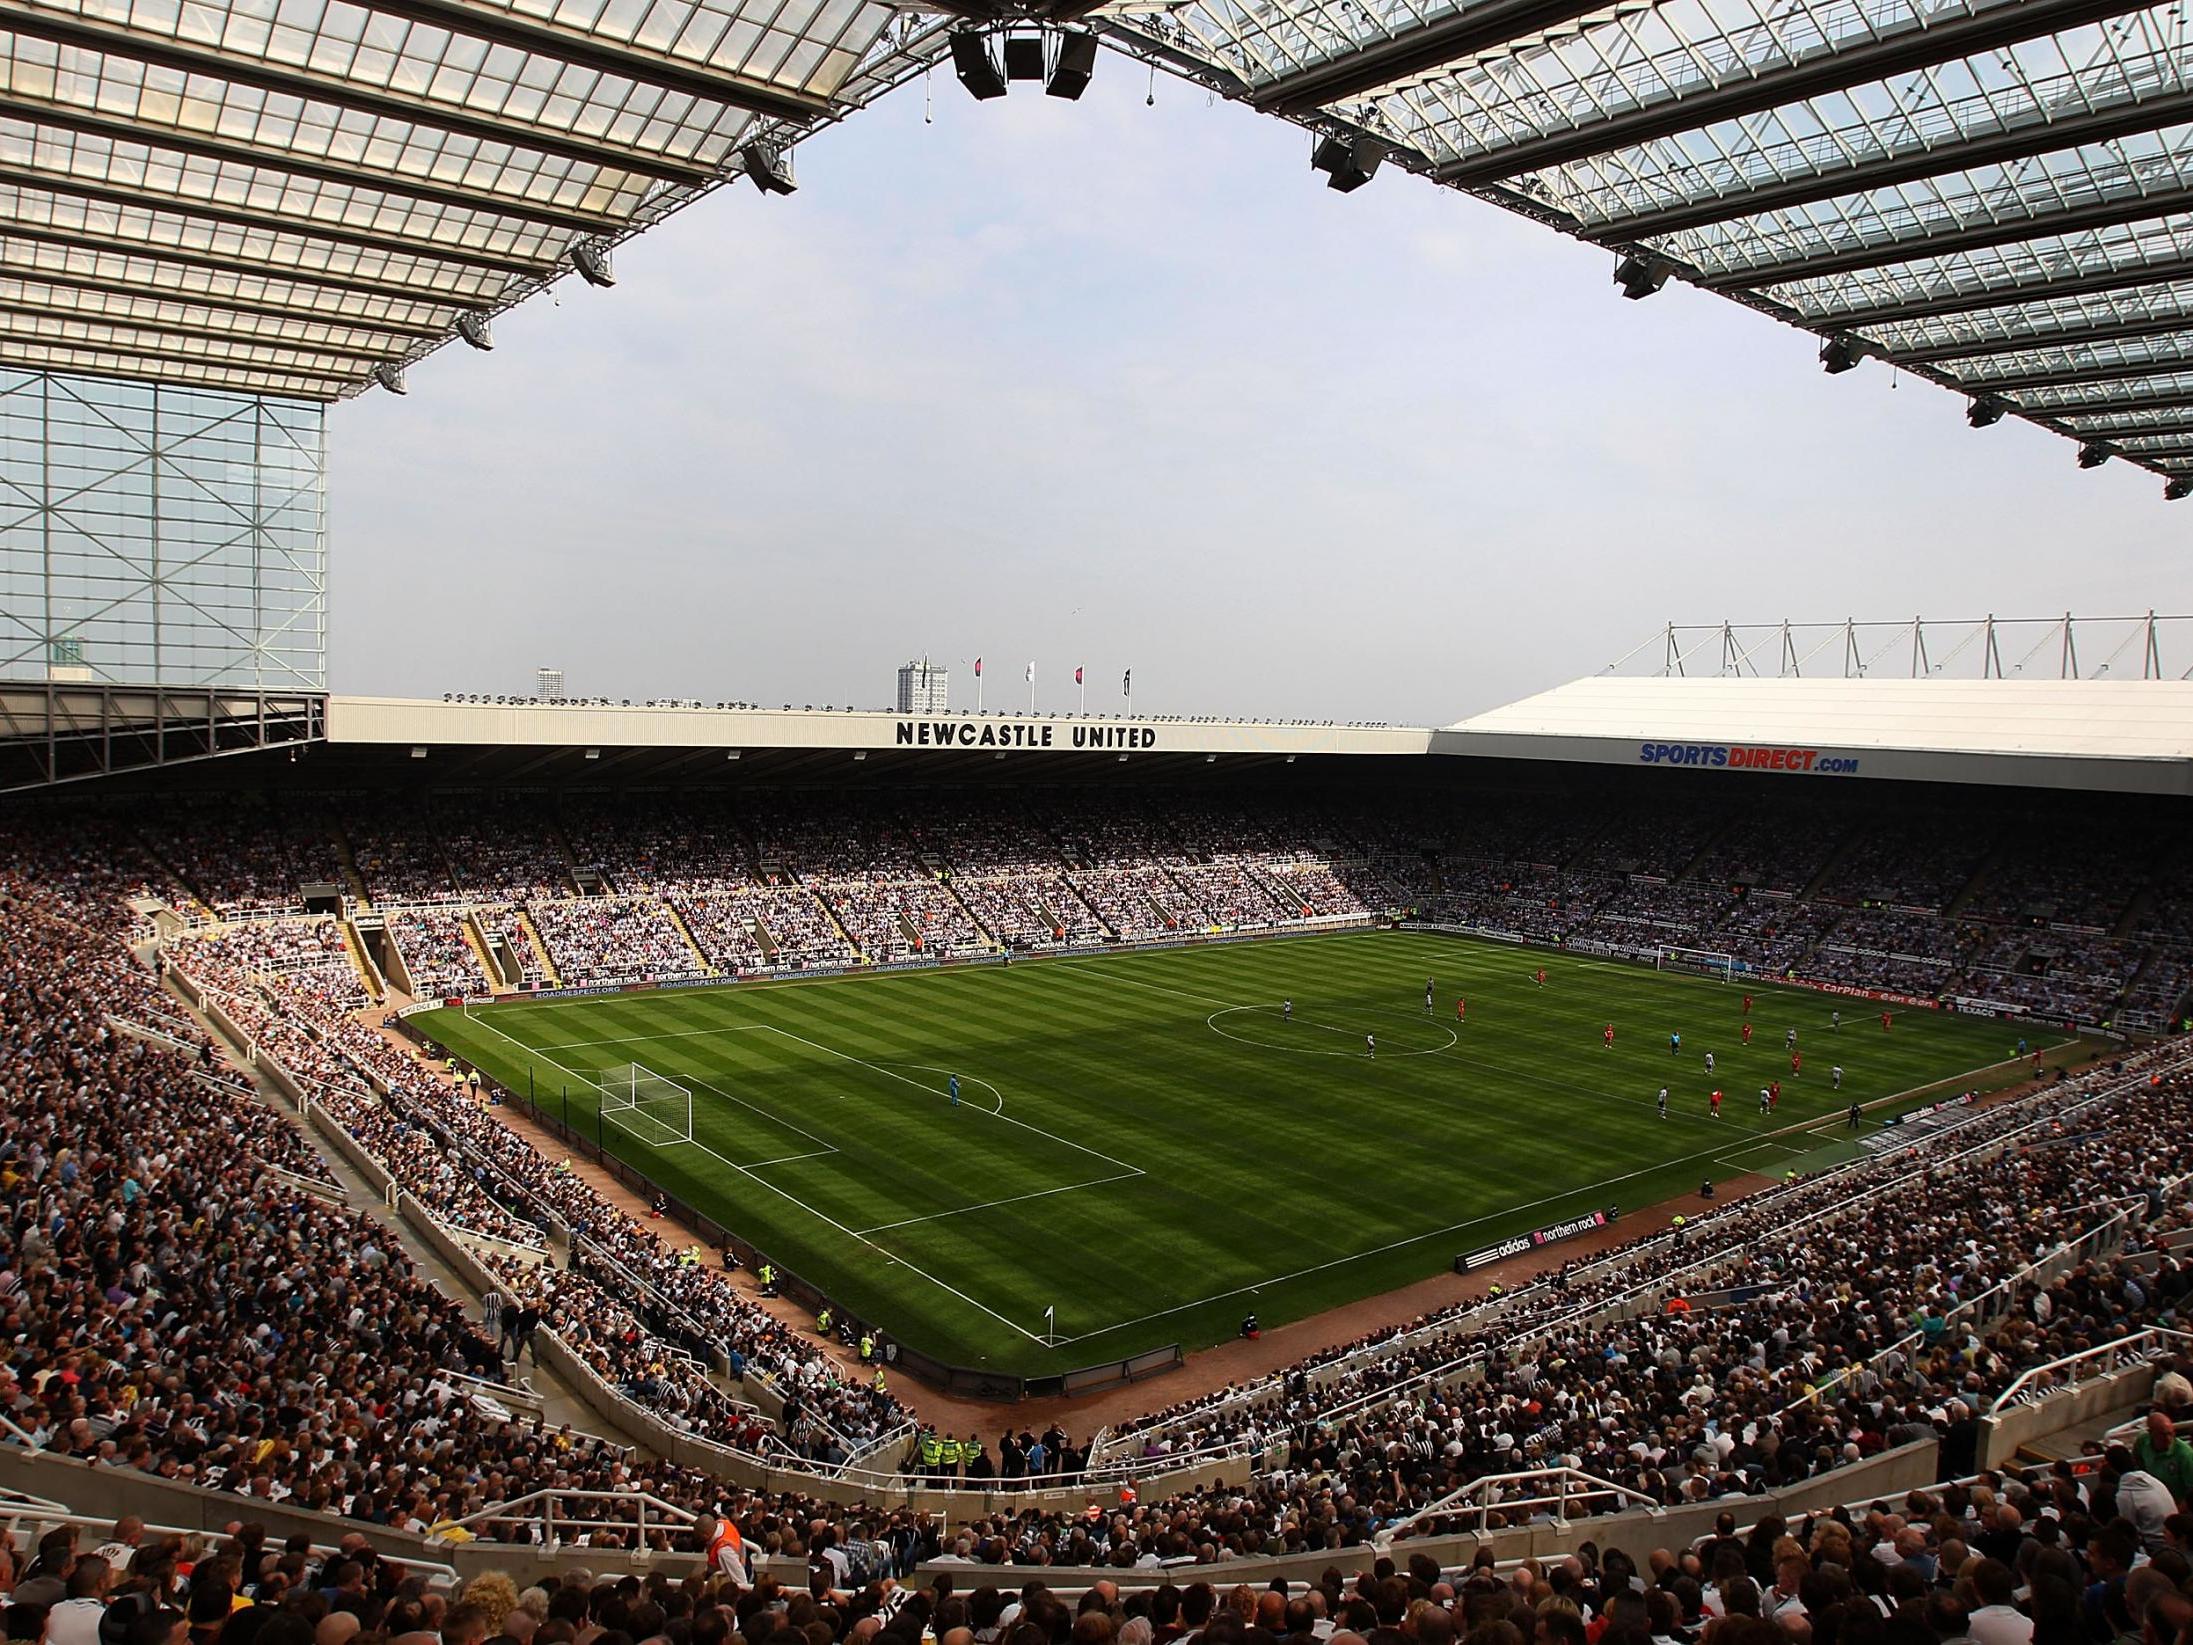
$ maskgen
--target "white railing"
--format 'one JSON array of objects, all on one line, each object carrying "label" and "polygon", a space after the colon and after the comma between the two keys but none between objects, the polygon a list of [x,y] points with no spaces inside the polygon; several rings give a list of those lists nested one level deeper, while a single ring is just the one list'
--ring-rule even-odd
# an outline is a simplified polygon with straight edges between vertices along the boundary
[{"label": "white railing", "polygon": [[[1558,1521],[1570,1518],[1572,1506],[1607,1501],[1656,1508],[1660,1505],[1647,1494],[1565,1465],[1479,1477],[1421,1510],[1381,1530],[1373,1539],[1373,1547],[1382,1554],[1418,1527],[1455,1521],[1454,1530],[1472,1529],[1481,1536],[1490,1528],[1490,1517],[1496,1513],[1512,1524],[1520,1513],[1525,1521],[1549,1510]],[[1611,1510],[1585,1508],[1587,1515]],[[1464,1523],[1474,1514],[1474,1528]]]},{"label": "white railing", "polygon": [[[103,1538],[113,1530],[113,1517],[79,1513],[58,1502],[10,1487],[0,1487],[0,1536],[16,1547],[35,1547],[40,1537],[50,1531],[66,1528],[95,1534],[84,1539],[86,1543]],[[453,1589],[458,1585],[458,1575],[451,1564],[407,1557],[382,1551],[379,1558],[425,1578],[431,1586]],[[152,1539],[207,1539],[212,1534],[201,1528],[145,1523],[142,1530]],[[324,1560],[333,1560],[340,1551],[332,1544],[314,1543],[312,1552]]]},{"label": "white railing", "polygon": [[2032,1367],[2019,1375],[1990,1403],[1984,1415],[1991,1418],[2014,1406],[2032,1404],[2075,1389],[2083,1378],[2122,1368],[2135,1360],[2148,1359],[2165,1349],[2166,1339],[2181,1342],[2193,1341],[2193,1334],[2156,1326]]},{"label": "white railing", "polygon": [[[449,1540],[449,1533],[459,1530],[481,1540],[504,1541],[509,1539],[489,1534],[495,1527],[528,1525],[538,1531],[538,1544],[552,1547],[562,1540],[561,1534],[607,1530],[634,1532],[640,1548],[647,1547],[650,1530],[674,1535],[690,1530],[700,1515],[645,1492],[546,1488],[484,1508],[447,1524],[430,1535],[430,1540]],[[631,1512],[608,1517],[584,1511],[603,1502]]]}]

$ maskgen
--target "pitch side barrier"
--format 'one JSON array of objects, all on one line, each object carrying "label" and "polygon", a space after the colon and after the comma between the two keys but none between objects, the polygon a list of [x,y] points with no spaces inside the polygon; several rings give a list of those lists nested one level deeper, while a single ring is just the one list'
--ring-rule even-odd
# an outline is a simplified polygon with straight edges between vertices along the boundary
[{"label": "pitch side barrier", "polygon": [[580,986],[556,988],[523,985],[506,994],[467,996],[416,1002],[400,1015],[460,1005],[476,1008],[499,1002],[584,998],[627,993],[735,987],[743,983],[829,978],[978,966],[1005,966],[1017,958],[1024,963],[1132,952],[1222,945],[1393,926],[1391,915],[1319,915],[1282,924],[1256,924],[1146,938],[979,953],[917,956],[874,963],[754,968],[727,975],[636,976]]},{"label": "pitch side barrier", "polygon": [[[1734,976],[1767,985],[1794,987],[1837,996],[1903,1007],[2033,1024],[2106,1037],[2121,1042],[2130,1037],[2109,1024],[2082,1019],[2051,1016],[2017,1004],[1966,995],[1927,996],[1753,968],[1739,956],[1733,962]],[[1466,923],[1402,919],[1395,922],[1396,929],[1463,936],[1557,954],[1580,955],[1657,966],[1663,948],[1586,938],[1566,943],[1524,933]]]}]

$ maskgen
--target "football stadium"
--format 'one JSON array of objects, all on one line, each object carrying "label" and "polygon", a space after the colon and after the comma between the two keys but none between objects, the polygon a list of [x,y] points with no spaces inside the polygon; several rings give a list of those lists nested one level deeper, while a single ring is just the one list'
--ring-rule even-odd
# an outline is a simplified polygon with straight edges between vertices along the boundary
[{"label": "football stadium", "polygon": [[1909,376],[1980,430],[2011,419],[2071,440],[2064,465],[2193,495],[2193,61],[2182,4],[1383,0],[1379,4],[361,0],[175,6],[0,0],[0,1190],[0,1614],[23,1645],[1458,1645],[2193,1645],[2193,1146],[2193,616],[1672,624],[1610,666],[1437,723],[1135,712],[1038,710],[955,705],[924,659],[889,709],[569,694],[551,669],[524,692],[378,695],[330,690],[329,409],[481,366],[501,316],[564,285],[615,286],[620,248],[678,214],[794,193],[800,146],[897,95],[1080,98],[1099,74],[1159,78],[1284,123],[1327,189],[1444,189],[1590,247],[1624,300],[1691,286],[1816,339],[1824,372]]}]

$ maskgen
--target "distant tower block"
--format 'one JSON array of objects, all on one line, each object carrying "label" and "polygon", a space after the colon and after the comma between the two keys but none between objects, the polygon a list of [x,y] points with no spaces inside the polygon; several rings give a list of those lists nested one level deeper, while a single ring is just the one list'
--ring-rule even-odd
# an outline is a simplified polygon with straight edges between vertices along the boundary
[{"label": "distant tower block", "polygon": [[565,696],[564,672],[560,669],[539,667],[536,671],[536,700],[544,702],[561,701]]},{"label": "distant tower block", "polygon": [[924,658],[917,662],[910,662],[898,669],[896,704],[898,713],[935,714],[949,712],[949,671],[933,665]]}]

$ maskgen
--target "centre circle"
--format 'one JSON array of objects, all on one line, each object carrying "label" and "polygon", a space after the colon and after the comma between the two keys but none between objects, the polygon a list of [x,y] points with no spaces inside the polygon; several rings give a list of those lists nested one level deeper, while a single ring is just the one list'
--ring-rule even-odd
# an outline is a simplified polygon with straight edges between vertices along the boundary
[{"label": "centre circle", "polygon": [[1366,1038],[1376,1037],[1378,1056],[1428,1056],[1444,1051],[1460,1042],[1455,1028],[1439,1020],[1398,1007],[1318,1007],[1298,1004],[1290,1017],[1280,1004],[1232,1006],[1210,1014],[1206,1023],[1215,1034],[1238,1043],[1298,1055],[1365,1058],[1370,1054]]}]

